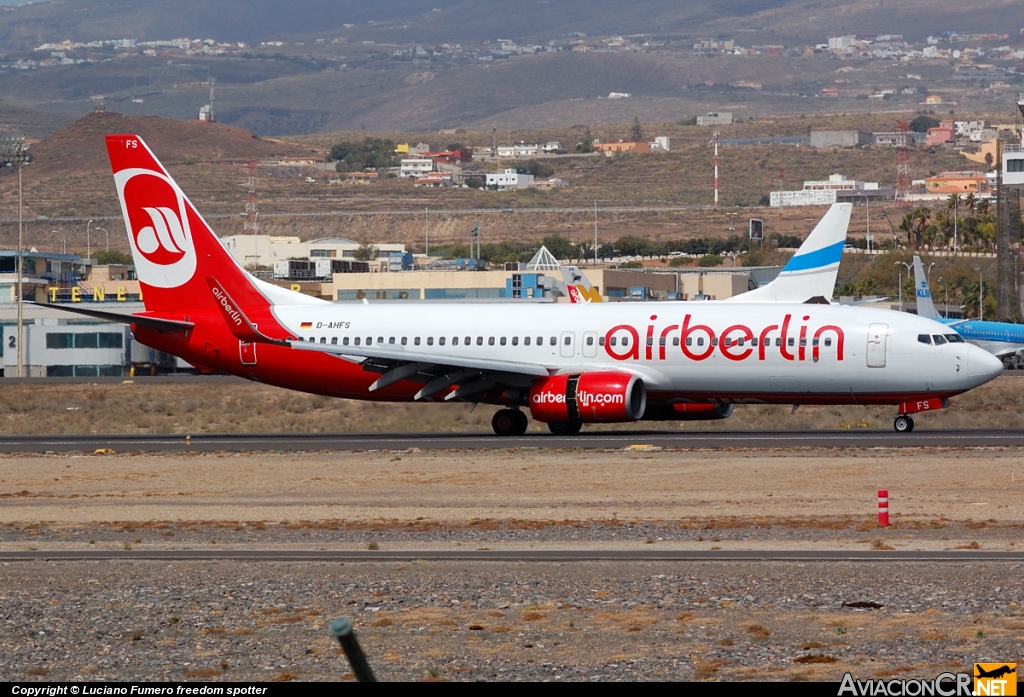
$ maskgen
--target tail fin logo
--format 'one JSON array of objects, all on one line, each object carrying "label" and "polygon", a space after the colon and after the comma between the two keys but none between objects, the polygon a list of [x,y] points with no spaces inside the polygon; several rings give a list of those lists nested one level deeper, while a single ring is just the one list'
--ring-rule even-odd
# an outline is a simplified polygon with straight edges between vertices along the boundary
[{"label": "tail fin logo", "polygon": [[197,261],[184,196],[166,175],[146,169],[127,169],[114,174],[129,230],[129,237],[140,280],[149,285],[166,288],[180,287],[193,277]]}]

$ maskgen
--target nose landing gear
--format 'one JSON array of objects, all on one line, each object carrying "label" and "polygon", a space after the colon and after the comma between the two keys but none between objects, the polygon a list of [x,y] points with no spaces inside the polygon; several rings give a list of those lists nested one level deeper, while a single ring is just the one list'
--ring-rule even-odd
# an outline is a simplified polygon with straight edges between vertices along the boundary
[{"label": "nose landing gear", "polygon": [[899,433],[908,433],[914,430],[914,419],[908,415],[901,415],[896,416],[894,420],[894,430]]},{"label": "nose landing gear", "polygon": [[927,411],[934,411],[948,407],[950,401],[946,398],[930,398],[928,399],[904,402],[898,405],[898,412],[894,419],[893,425],[896,432],[901,433],[908,433],[913,431],[914,427],[914,421],[910,414]]}]

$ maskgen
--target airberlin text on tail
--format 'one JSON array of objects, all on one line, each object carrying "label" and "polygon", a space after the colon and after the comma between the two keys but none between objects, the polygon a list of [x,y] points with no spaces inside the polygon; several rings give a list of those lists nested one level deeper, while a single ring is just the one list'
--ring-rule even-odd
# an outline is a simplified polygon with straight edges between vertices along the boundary
[{"label": "airberlin text on tail", "polygon": [[215,302],[203,278],[216,275],[225,290],[230,289],[231,295],[242,307],[266,306],[267,302],[253,286],[250,279],[232,258],[192,204],[141,138],[135,135],[110,135],[105,138],[133,257],[148,311],[177,313],[214,309]]}]

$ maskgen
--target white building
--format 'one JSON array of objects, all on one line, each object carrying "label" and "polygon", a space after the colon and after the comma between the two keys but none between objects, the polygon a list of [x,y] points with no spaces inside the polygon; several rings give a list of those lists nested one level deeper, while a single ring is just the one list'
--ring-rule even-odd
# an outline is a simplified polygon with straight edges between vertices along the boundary
[{"label": "white building", "polygon": [[876,182],[865,182],[854,180],[849,180],[845,175],[837,174],[831,174],[828,180],[814,181],[805,181],[803,186],[804,190],[834,190],[838,191],[849,190],[877,190],[880,185]]},{"label": "white building", "polygon": [[670,151],[670,138],[665,136],[660,136],[655,138],[651,145],[651,150],[655,150]]},{"label": "white building", "polygon": [[434,160],[427,158],[405,158],[401,160],[400,171],[400,177],[405,178],[418,178],[426,176],[434,170]]},{"label": "white building", "polygon": [[705,117],[697,117],[697,126],[714,125],[731,125],[733,122],[733,116],[732,112],[708,112]]},{"label": "white building", "polygon": [[[303,242],[298,237],[243,234],[230,236],[221,238],[221,242],[236,261],[244,267],[253,266],[272,266],[279,261],[291,259],[340,259],[353,260],[360,243],[346,238],[327,238]],[[393,253],[405,254],[406,249],[404,244],[390,243],[374,244],[378,252],[378,261],[388,261]]]},{"label": "white building", "polygon": [[519,174],[515,168],[510,168],[498,173],[486,173],[486,184],[487,188],[495,188],[500,191],[522,188],[529,186],[534,181],[534,176],[529,174]]}]

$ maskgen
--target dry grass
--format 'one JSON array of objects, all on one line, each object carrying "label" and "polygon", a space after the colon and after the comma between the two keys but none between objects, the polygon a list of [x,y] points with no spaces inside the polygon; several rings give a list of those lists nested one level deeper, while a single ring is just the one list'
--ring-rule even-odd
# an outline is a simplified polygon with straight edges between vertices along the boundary
[{"label": "dry grass", "polygon": [[[141,379],[131,383],[73,384],[47,383],[6,385],[0,396],[0,434],[174,433],[179,434],[223,433],[326,432],[489,432],[492,410],[485,407],[470,413],[468,404],[398,404],[354,401],[310,395],[238,380],[184,380],[180,383],[151,383]],[[891,428],[892,407],[803,407],[794,415],[787,406],[740,405],[730,419],[718,422],[620,424],[588,427],[594,429],[772,430],[807,429],[836,429],[855,421],[873,428]],[[1016,428],[1024,428],[1024,390],[1018,377],[1007,375],[953,400],[950,408],[919,419],[921,428]],[[64,409],[70,399],[81,408],[71,411]],[[480,520],[478,526],[487,530],[494,521]],[[531,429],[543,430],[543,425],[531,421]]]}]

